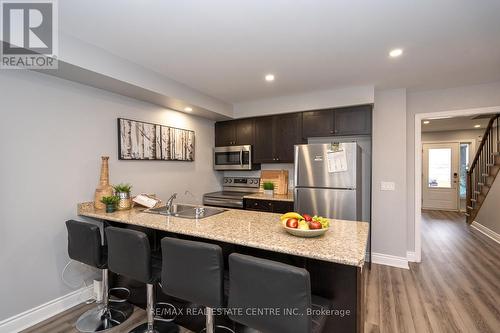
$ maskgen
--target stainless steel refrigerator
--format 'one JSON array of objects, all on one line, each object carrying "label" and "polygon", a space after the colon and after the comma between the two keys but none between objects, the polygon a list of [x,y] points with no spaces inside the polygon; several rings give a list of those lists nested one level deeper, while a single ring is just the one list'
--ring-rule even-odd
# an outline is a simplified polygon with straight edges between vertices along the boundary
[{"label": "stainless steel refrigerator", "polygon": [[352,143],[295,145],[295,211],[337,219],[361,221],[361,148],[353,141]]}]

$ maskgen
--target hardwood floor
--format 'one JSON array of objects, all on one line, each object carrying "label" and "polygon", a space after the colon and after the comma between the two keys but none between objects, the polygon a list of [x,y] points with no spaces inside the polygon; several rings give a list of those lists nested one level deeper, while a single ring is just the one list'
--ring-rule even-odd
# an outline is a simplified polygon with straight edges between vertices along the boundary
[{"label": "hardwood floor", "polygon": [[[83,304],[74,307],[52,318],[50,318],[32,327],[22,331],[21,333],[80,333],[75,327],[75,323],[81,314],[95,306],[95,304]],[[136,307],[131,317],[121,325],[110,330],[106,331],[106,333],[121,333],[128,332],[135,327],[146,321],[146,314],[144,310]],[[182,327],[179,333],[192,333],[192,332]]]},{"label": "hardwood floor", "polygon": [[401,269],[378,265],[373,265],[372,270],[368,272],[366,298],[368,303],[365,326],[365,332],[483,332],[500,332],[500,245],[480,233],[466,224],[463,215],[451,212],[431,211],[424,211],[422,225],[422,263],[418,264],[410,263],[410,270]]},{"label": "hardwood floor", "polygon": [[[423,215],[422,232],[422,263],[418,264],[411,263],[408,270],[373,264],[368,274],[366,289],[367,310],[365,325],[365,332],[393,332],[397,333],[412,332],[482,332],[500,332],[500,245],[468,226],[463,216],[457,213],[433,211],[425,211]],[[92,305],[80,305],[23,332],[42,333],[75,332],[74,323],[77,318]],[[108,332],[124,332],[144,321],[145,315],[143,310],[137,308],[126,324]]]}]

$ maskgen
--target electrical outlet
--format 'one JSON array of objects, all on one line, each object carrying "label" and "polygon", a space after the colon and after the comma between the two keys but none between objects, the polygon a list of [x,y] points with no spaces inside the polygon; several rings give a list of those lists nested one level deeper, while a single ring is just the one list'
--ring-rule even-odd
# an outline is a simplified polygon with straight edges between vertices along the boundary
[{"label": "electrical outlet", "polygon": [[381,191],[395,191],[395,182],[390,182],[382,181],[381,184]]}]

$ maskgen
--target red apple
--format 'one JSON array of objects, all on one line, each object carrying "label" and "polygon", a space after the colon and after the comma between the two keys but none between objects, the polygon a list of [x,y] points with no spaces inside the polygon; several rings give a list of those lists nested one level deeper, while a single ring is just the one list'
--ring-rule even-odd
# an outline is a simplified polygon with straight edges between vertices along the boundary
[{"label": "red apple", "polygon": [[308,214],[302,214],[303,217],[306,222],[308,222],[312,221],[312,217]]},{"label": "red apple", "polygon": [[297,228],[298,226],[298,220],[294,218],[291,218],[287,220],[286,225],[287,227],[292,228]]},{"label": "red apple", "polygon": [[312,229],[322,229],[322,225],[321,223],[316,221],[311,221],[313,222],[309,222],[309,228]]}]

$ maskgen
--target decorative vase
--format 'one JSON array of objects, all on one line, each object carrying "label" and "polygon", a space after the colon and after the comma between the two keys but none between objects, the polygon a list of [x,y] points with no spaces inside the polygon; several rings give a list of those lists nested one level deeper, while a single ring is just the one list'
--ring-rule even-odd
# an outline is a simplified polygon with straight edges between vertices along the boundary
[{"label": "decorative vase", "polygon": [[130,192],[117,192],[116,194],[119,198],[118,206],[118,210],[126,210],[130,209],[132,205],[132,201],[130,197]]},{"label": "decorative vase", "polygon": [[106,205],[101,202],[101,199],[106,196],[113,196],[113,189],[109,182],[109,168],[108,164],[109,156],[102,156],[100,178],[99,185],[95,191],[94,201],[94,205],[96,209],[105,209]]},{"label": "decorative vase", "polygon": [[116,205],[114,204],[107,204],[105,205],[106,213],[112,213],[116,211]]},{"label": "decorative vase", "polygon": [[274,190],[264,190],[264,195],[267,196],[268,196],[272,197],[274,193]]}]

